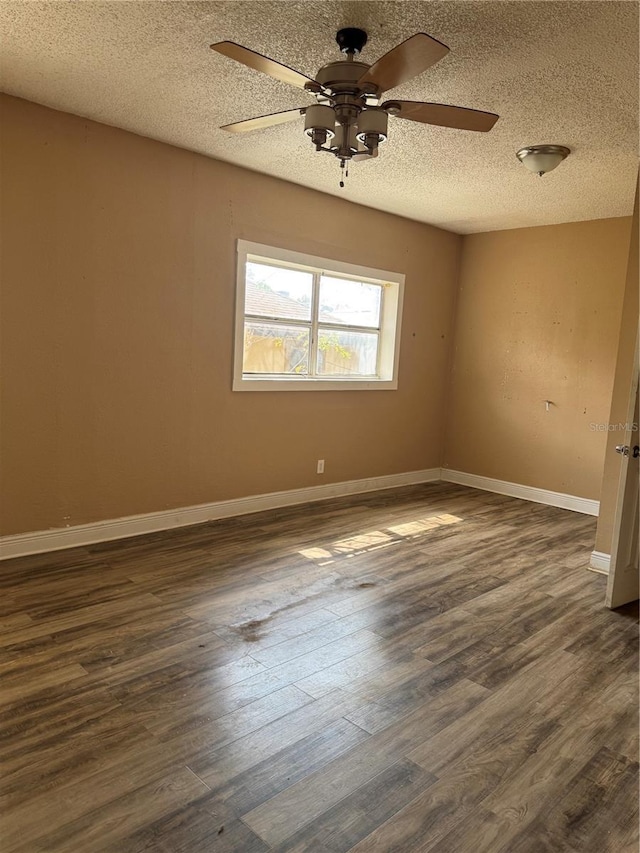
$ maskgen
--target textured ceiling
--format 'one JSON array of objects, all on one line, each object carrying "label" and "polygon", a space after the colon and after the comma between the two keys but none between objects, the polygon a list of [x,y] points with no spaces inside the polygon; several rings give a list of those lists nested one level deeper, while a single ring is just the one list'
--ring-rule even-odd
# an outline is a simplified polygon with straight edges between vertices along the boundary
[{"label": "textured ceiling", "polygon": [[[634,2],[457,2],[324,2],[64,2],[4,2],[0,3],[2,42],[2,88],[5,92],[381,209],[463,233],[631,214],[638,161],[638,4]],[[309,95],[239,65],[209,49],[210,42],[233,40],[313,76],[322,65],[340,58],[334,39],[337,28],[358,25],[370,34],[361,59],[370,63],[415,32],[424,31],[450,46],[451,53],[430,70],[393,91],[393,97],[455,104],[500,113],[501,119],[489,134],[478,134],[390,119],[389,140],[377,160],[353,165],[345,190],[338,188],[338,160],[314,152],[302,131],[302,121],[236,137],[218,129],[221,124],[314,102]],[[518,163],[514,152],[527,144],[566,144],[574,153],[552,173],[540,179]]]}]

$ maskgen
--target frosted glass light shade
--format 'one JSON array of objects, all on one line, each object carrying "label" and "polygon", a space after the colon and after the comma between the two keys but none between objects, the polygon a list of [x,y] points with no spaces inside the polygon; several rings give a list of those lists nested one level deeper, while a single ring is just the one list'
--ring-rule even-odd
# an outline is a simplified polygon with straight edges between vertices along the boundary
[{"label": "frosted glass light shade", "polygon": [[335,114],[332,108],[328,106],[316,104],[306,108],[305,117],[305,133],[311,137],[314,131],[324,131],[328,138],[332,138],[335,133],[334,129],[335,123]]},{"label": "frosted glass light shade", "polygon": [[528,146],[518,151],[516,155],[525,167],[541,176],[554,169],[570,154],[570,149],[563,146],[553,145],[539,145],[537,146]]},{"label": "frosted glass light shade", "polygon": [[372,108],[361,111],[358,117],[357,124],[357,139],[363,143],[368,135],[377,135],[378,142],[386,141],[387,137],[388,116],[385,111]]}]

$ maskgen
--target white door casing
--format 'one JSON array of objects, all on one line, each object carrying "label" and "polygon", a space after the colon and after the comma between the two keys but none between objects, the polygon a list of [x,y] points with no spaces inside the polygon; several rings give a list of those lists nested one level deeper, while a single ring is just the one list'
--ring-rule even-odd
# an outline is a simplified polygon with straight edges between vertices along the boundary
[{"label": "white door casing", "polygon": [[639,583],[639,459],[634,454],[634,449],[639,444],[638,421],[638,341],[636,337],[633,378],[629,396],[626,427],[621,437],[622,447],[628,450],[622,453],[613,534],[611,560],[607,586],[605,603],[607,607],[613,609],[640,598]]}]

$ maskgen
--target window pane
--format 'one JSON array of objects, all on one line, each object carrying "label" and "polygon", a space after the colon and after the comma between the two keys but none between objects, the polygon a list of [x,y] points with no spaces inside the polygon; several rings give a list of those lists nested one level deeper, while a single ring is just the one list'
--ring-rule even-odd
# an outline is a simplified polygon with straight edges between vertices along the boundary
[{"label": "window pane", "polygon": [[310,320],[311,310],[313,277],[311,273],[295,270],[280,268],[248,261],[246,267],[245,313],[255,315],[285,319]]},{"label": "window pane", "polygon": [[380,317],[382,286],[326,276],[321,276],[320,284],[319,320],[321,322],[378,328],[380,324]]},{"label": "window pane", "polygon": [[320,329],[319,333],[317,362],[319,375],[362,376],[376,376],[377,361],[378,334],[328,329]]},{"label": "window pane", "polygon": [[307,375],[309,370],[309,329],[300,327],[245,321],[244,337],[243,373]]}]

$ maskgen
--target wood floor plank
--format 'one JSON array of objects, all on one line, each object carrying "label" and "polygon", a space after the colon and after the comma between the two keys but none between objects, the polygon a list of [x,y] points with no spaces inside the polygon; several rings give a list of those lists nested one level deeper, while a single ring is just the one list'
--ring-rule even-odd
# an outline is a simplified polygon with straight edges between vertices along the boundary
[{"label": "wood floor plank", "polygon": [[401,685],[425,672],[433,666],[431,662],[411,654],[403,654],[401,650],[396,658],[394,647],[385,649],[387,655],[384,662],[368,660],[357,655],[324,670],[312,676],[296,682],[296,686],[317,698],[331,693],[338,689],[360,699],[362,705],[373,702]]},{"label": "wood floor plank", "polygon": [[407,760],[402,760],[383,771],[307,825],[277,847],[278,853],[303,853],[307,851],[324,850],[334,853],[342,853],[351,849],[390,817],[434,783],[435,777]]},{"label": "wood floor plank", "polygon": [[186,768],[177,768],[170,776],[151,782],[84,814],[72,821],[64,822],[55,831],[41,823],[43,839],[35,842],[34,850],[50,853],[66,853],[70,850],[81,850],[85,853],[97,853],[127,837],[144,825],[174,811],[177,807],[187,805],[208,791],[206,786]]},{"label": "wood floor plank", "polygon": [[546,741],[558,725],[543,719],[513,720],[511,724],[474,741],[459,756],[438,770],[438,781],[423,794],[362,842],[362,850],[417,849],[429,851],[471,813],[502,780],[509,779],[528,755]]},{"label": "wood floor plank", "polygon": [[[439,837],[430,848],[430,853],[496,853],[504,843],[509,827],[508,823],[484,807],[482,803],[475,808],[465,811],[463,819],[455,822],[451,831]],[[534,853],[540,848],[533,846],[536,842],[532,838],[532,846],[529,853]]]},{"label": "wood floor plank", "polygon": [[638,764],[605,748],[591,757],[570,780],[564,793],[551,803],[543,817],[538,815],[514,834],[505,832],[495,848],[498,853],[524,853],[533,849],[552,852],[558,850],[585,853],[631,853],[638,848]]},{"label": "wood floor plank", "polygon": [[295,687],[290,685],[269,693],[265,696],[226,714],[213,721],[205,720],[195,728],[191,720],[185,723],[177,721],[164,729],[161,737],[162,743],[172,743],[186,755],[190,756],[205,749],[215,749],[232,742],[274,720],[309,703],[311,698]]},{"label": "wood floor plank", "polygon": [[440,666],[433,666],[428,670],[406,681],[372,702],[371,702],[346,716],[366,731],[372,733],[380,732],[422,706],[426,702],[430,702],[431,724],[440,716],[446,720],[462,717],[472,708],[487,697],[488,692],[472,682],[460,678],[459,674],[454,670]]},{"label": "wood floor plank", "polygon": [[[122,706],[104,687],[98,687],[83,680],[81,690],[77,684],[71,692],[65,683],[55,691],[44,691],[0,709],[0,761],[6,762],[9,756],[23,753],[27,762],[32,761],[34,754],[41,756],[41,751],[49,742],[60,743],[74,732],[81,734],[82,730],[94,720]],[[6,773],[6,763],[2,766]]]},{"label": "wood floor plank", "polygon": [[530,708],[545,701],[552,703],[558,685],[572,673],[575,665],[573,657],[564,651],[553,655],[553,664],[550,668],[546,663],[531,667],[511,682],[492,692],[487,690],[487,697],[478,705],[427,740],[415,747],[408,755],[410,759],[436,774],[443,767],[459,758],[475,741],[484,739],[485,732],[501,728],[513,720],[527,720]]},{"label": "wood floor plank", "polygon": [[[108,757],[115,758],[152,742],[148,731],[125,714],[119,704],[109,704],[105,697],[101,703],[90,690],[82,694],[82,709],[65,707],[53,726],[41,725],[40,731],[34,734],[27,725],[21,738],[10,733],[4,739],[1,758],[3,772],[0,781],[0,791],[15,803],[20,796],[29,798],[29,786],[37,785],[38,791],[42,792],[89,775]],[[91,707],[88,711],[85,703],[90,703]]]},{"label": "wood floor plank", "polygon": [[18,662],[11,662],[0,667],[4,672],[0,671],[0,678],[2,682],[2,689],[0,693],[0,705],[7,705],[47,689],[51,685],[57,685],[87,677],[87,670],[79,664],[75,663],[47,670],[45,666],[29,666],[22,665]]},{"label": "wood floor plank", "polygon": [[[142,750],[130,750],[127,757],[122,756],[122,760],[103,767],[84,778],[44,792],[36,792],[30,800],[4,811],[2,821],[2,842],[10,851],[13,845],[44,843],[57,832],[72,823],[82,820],[104,807],[104,815],[115,815],[121,806],[126,809],[126,800],[138,790],[147,786],[166,783],[177,777],[182,777],[183,769],[158,749],[144,755]],[[189,780],[194,797],[199,793],[206,791],[206,786],[191,773]],[[82,850],[83,841],[76,840],[71,847]],[[110,820],[103,816],[102,822]]]},{"label": "wood floor plank", "polygon": [[236,813],[245,814],[286,789],[316,772],[344,753],[367,740],[368,734],[346,719],[340,719],[298,741],[265,760],[251,766],[249,770],[235,776],[231,782],[220,788],[212,789],[216,799],[230,804]]},{"label": "wood floor plank", "polygon": [[344,715],[360,705],[361,701],[358,697],[338,691],[334,691],[311,703],[300,707],[235,740],[215,749],[203,748],[188,764],[211,788],[215,790],[264,760],[269,759],[284,749],[311,735],[326,726],[336,722]]},{"label": "wood floor plank", "polygon": [[110,617],[120,612],[145,612],[158,606],[161,602],[149,593],[138,594],[114,602],[108,601],[68,611],[49,619],[45,617],[38,620],[33,619],[30,623],[15,630],[0,636],[0,645],[6,646],[11,644],[22,643],[41,636],[49,636],[70,627],[91,624],[103,615]]},{"label": "wood floor plank", "polygon": [[284,615],[277,619],[251,623],[244,620],[236,624],[216,626],[215,633],[228,643],[241,645],[245,647],[249,641],[253,650],[265,649],[327,625],[340,617],[321,606],[308,612],[288,616]]},{"label": "wood floor plank", "polygon": [[29,614],[25,612],[21,612],[17,611],[5,616],[0,617],[0,634],[13,631],[17,628],[27,625],[32,624],[33,620]]},{"label": "wood floor plank", "polygon": [[446,692],[429,701],[423,702],[414,710],[372,736],[366,743],[366,749],[353,749],[307,779],[292,786],[243,816],[244,821],[261,837],[271,844],[278,844],[306,823],[313,819],[396,762],[406,753],[408,743],[418,741],[443,728],[452,715],[451,707],[467,707],[467,703],[477,701],[479,692],[484,696],[484,690],[470,682],[457,684],[450,688],[455,697],[455,702]]},{"label": "wood floor plank", "polygon": [[[543,821],[539,817],[526,834],[547,837],[558,847],[563,843],[573,846],[576,850],[609,853],[620,852],[634,835],[637,844],[638,832],[638,764],[605,748],[599,750],[572,780],[564,796],[555,803]],[[522,833],[513,839],[511,850],[522,849]]]},{"label": "wood floor plank", "polygon": [[[609,720],[595,714],[589,705],[574,714],[573,719],[550,736],[541,749],[529,756],[509,779],[497,785],[482,805],[493,812],[501,821],[502,850],[510,851],[510,840],[517,837],[522,845],[532,825],[536,825],[536,834],[544,835],[544,828],[547,824],[546,818],[588,766],[594,755],[599,740],[606,737],[606,731],[615,730],[618,721],[614,718]],[[637,775],[634,779],[628,777],[622,799],[626,801],[627,816],[632,822],[637,802],[638,784]],[[636,762],[624,757],[624,767],[635,767]],[[632,827],[628,834],[629,844],[637,837]],[[593,851],[600,849],[594,839]],[[574,843],[566,832],[567,843]],[[626,812],[623,805],[620,812]]]},{"label": "wood floor plank", "polygon": [[241,820],[217,813],[211,814],[200,805],[191,804],[157,821],[104,849],[103,853],[266,853],[268,846],[253,833],[248,828]]},{"label": "wood floor plank", "polygon": [[441,838],[460,822],[465,820],[472,810],[475,802],[481,800],[487,788],[477,776],[472,776],[463,787],[456,782],[437,781],[350,849],[354,853],[387,853],[406,850],[425,851],[431,850]]},{"label": "wood floor plank", "polygon": [[296,686],[316,699],[338,688],[350,689],[350,685],[361,682],[367,678],[374,677],[390,667],[401,667],[406,659],[411,658],[411,652],[405,647],[403,642],[384,641],[378,637],[371,647],[339,660],[335,663],[304,675],[296,681]]},{"label": "wood floor plank", "polygon": [[251,648],[251,656],[258,661],[268,667],[272,667],[288,662],[305,654],[329,645],[361,630],[359,623],[342,619],[278,644],[264,649]]},{"label": "wood floor plank", "polygon": [[199,687],[202,693],[212,693],[242,682],[254,676],[267,672],[267,668],[248,655],[218,655],[218,650],[215,646],[203,652],[195,650],[185,663],[175,661],[172,648],[170,656],[165,652],[150,655],[138,663],[152,665],[143,676],[130,675],[139,670],[139,666],[115,667],[105,673],[103,679],[113,694],[122,702],[132,708],[164,708],[169,710],[166,704],[185,696],[185,691],[192,688],[196,699]]}]

